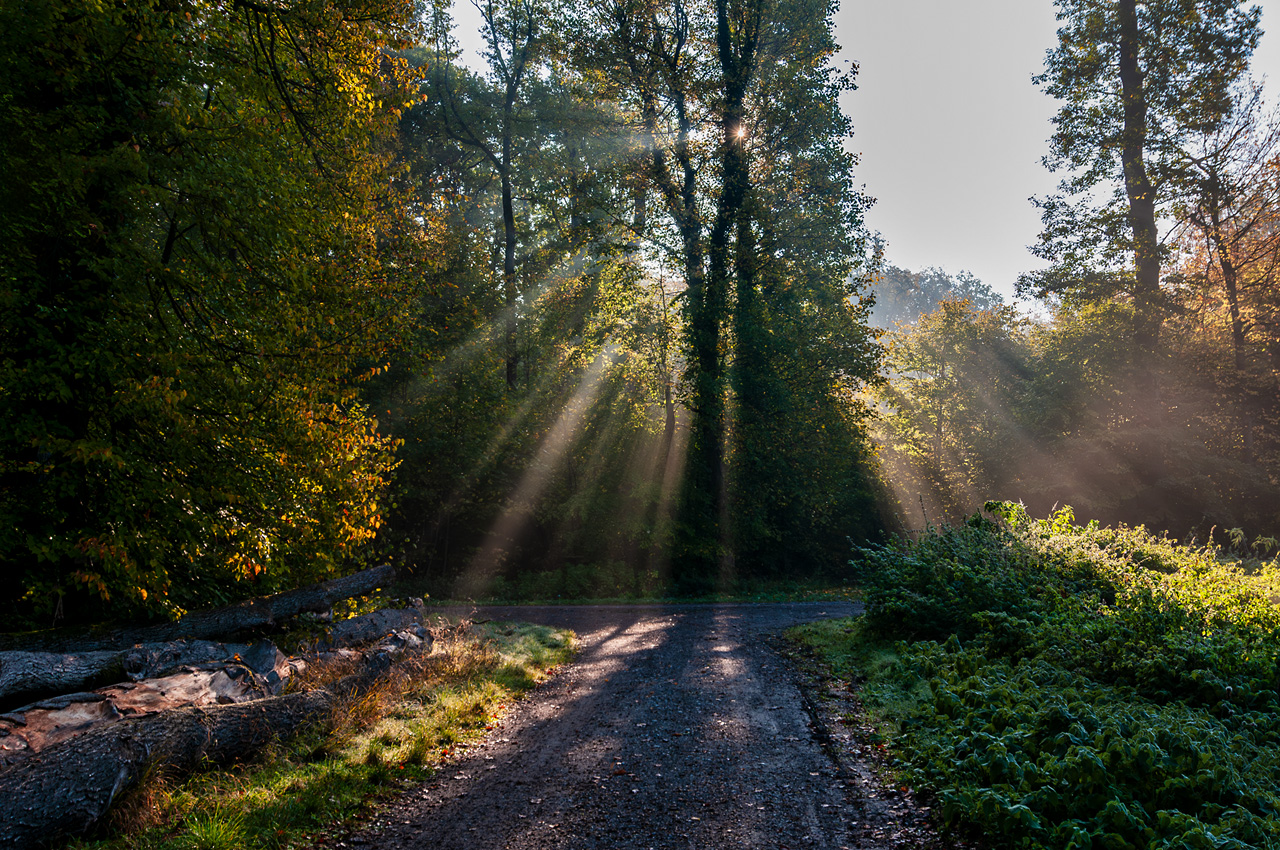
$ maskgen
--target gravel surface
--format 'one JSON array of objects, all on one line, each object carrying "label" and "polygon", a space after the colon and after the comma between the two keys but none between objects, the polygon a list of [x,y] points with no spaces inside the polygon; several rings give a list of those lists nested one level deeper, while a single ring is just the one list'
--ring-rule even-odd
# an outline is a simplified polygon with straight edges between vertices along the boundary
[{"label": "gravel surface", "polygon": [[485,740],[442,769],[434,779],[388,804],[364,830],[344,842],[349,846],[403,849],[568,848],[941,848],[955,845],[940,840],[925,823],[926,809],[902,790],[884,786],[877,778],[876,749],[844,713],[856,708],[856,697],[844,686],[806,674],[779,651],[778,631],[799,623],[860,613],[852,603],[795,603],[763,605],[518,607],[467,609],[475,619],[519,620],[572,629],[578,635],[578,658],[519,704]]}]

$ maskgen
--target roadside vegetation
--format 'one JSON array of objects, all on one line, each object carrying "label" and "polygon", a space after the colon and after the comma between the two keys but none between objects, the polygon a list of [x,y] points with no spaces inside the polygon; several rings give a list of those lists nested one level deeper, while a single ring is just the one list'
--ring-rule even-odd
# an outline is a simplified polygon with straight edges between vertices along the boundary
[{"label": "roadside vegetation", "polygon": [[[1025,847],[1280,846],[1280,571],[1274,559],[1280,502],[1280,112],[1249,74],[1263,13],[1245,0],[1052,0],[1061,27],[1036,83],[1059,103],[1044,162],[1061,182],[1039,199],[1043,268],[1018,278],[1032,316],[969,274],[895,268],[865,219],[871,204],[843,104],[858,86],[858,67],[835,40],[840,0],[472,0],[482,22],[476,63],[445,0],[49,0],[0,3],[0,582],[1,661],[32,700],[55,690],[64,712],[115,677],[139,642],[114,636],[194,627],[203,614],[387,564],[415,596],[494,602],[832,600],[865,591],[866,619],[802,631],[886,718],[912,783],[935,789],[950,825]],[[90,818],[27,777],[55,761],[27,762],[36,727],[3,705],[6,747],[29,747],[0,771],[80,830],[116,801],[116,823],[77,848],[309,847],[360,819],[381,794],[429,773],[572,650],[566,636],[543,630],[458,628],[322,723],[235,769],[178,780],[179,754],[139,747],[160,765],[148,782],[63,757],[67,774],[111,778]],[[1070,501],[1083,517],[1198,534],[1208,547],[1181,547],[1129,527],[1078,526],[1069,510],[1039,522],[1007,503],[960,523],[986,493],[1014,494],[1040,513]],[[305,656],[335,627],[327,603],[293,611],[305,625],[280,647]],[[58,835],[0,788],[0,830],[24,817],[32,847]],[[873,545],[898,529],[955,521],[905,543]],[[352,673],[337,666],[308,672],[316,686]],[[384,600],[366,596],[337,615],[371,612]],[[99,658],[64,689],[72,659]],[[194,642],[253,630],[164,636]],[[1241,529],[1218,549],[1211,527]]]},{"label": "roadside vegetation", "polygon": [[1235,550],[1181,545],[1134,528],[1076,524],[1069,508],[1037,521],[1011,503],[987,503],[987,512],[955,527],[932,528],[915,540],[857,550],[854,562],[865,591],[867,615],[857,621],[832,621],[801,627],[792,634],[826,660],[838,676],[860,684],[861,697],[899,761],[901,780],[936,794],[939,814],[947,826],[1004,848],[1235,848],[1280,846],[1280,578],[1273,540],[1235,541]]},{"label": "roadside vegetation", "polygon": [[[435,629],[435,646],[431,654],[404,657],[376,687],[341,705],[324,724],[266,750],[255,760],[227,771],[207,772],[178,782],[158,771],[117,805],[110,823],[99,836],[76,840],[65,846],[82,850],[243,850],[324,846],[368,816],[379,800],[408,784],[428,779],[457,753],[498,723],[508,706],[572,656],[572,636],[545,627],[507,623],[474,624],[463,622]],[[322,684],[351,672],[336,664],[312,671],[300,687]]]}]

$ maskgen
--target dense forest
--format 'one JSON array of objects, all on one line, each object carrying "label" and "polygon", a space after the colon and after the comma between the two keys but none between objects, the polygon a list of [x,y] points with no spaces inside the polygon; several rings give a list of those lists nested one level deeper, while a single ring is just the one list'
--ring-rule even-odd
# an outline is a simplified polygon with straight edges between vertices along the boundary
[{"label": "dense forest", "polygon": [[1036,513],[1069,502],[1081,516],[1145,524],[1179,537],[1237,527],[1256,537],[1280,526],[1280,123],[1248,76],[1260,15],[1231,0],[1056,0],[1063,29],[1038,83],[1061,104],[1046,163],[1064,176],[1059,194],[1039,200],[1048,270],[1020,282],[1035,310],[1016,309],[970,275],[896,269],[868,227],[840,95],[855,87],[856,66],[838,65],[829,0],[481,0],[485,67],[463,63],[447,4],[386,0],[151,0],[142,3],[0,3],[2,309],[0,357],[0,610],[14,627],[179,613],[392,560],[434,594],[524,596],[696,595],[746,582],[842,574],[854,544],[966,515],[991,498],[1022,500]]}]

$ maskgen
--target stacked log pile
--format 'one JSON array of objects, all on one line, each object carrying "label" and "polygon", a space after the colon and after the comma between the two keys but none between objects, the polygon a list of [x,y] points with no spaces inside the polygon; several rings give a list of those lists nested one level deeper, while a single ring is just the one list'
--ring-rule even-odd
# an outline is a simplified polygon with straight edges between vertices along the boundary
[{"label": "stacked log pile", "polygon": [[[156,629],[110,633],[123,640],[141,635],[151,638],[125,647],[105,645],[104,632],[89,638],[89,650],[77,653],[66,636],[34,642],[38,648],[0,651],[0,699],[36,692],[67,691],[0,713],[0,846],[18,848],[43,847],[62,836],[83,832],[101,819],[113,802],[154,766],[176,774],[190,771],[203,764],[222,764],[251,756],[265,744],[326,716],[338,699],[367,688],[402,653],[430,649],[431,637],[422,624],[422,601],[403,609],[386,609],[331,624],[306,656],[288,657],[266,638],[250,643],[221,642],[210,639],[277,624],[304,611],[324,609],[341,600],[390,582],[389,568],[380,568],[326,584],[235,606],[236,616],[222,610],[194,616],[193,635],[180,636],[181,621]],[[290,680],[310,663],[337,657],[358,660],[358,672],[329,687],[286,693]],[[118,670],[118,682],[83,690],[82,685]],[[217,622],[228,630],[219,634],[209,624]]]},{"label": "stacked log pile", "polygon": [[272,596],[247,601],[206,612],[198,612],[175,621],[136,629],[101,629],[88,632],[59,632],[30,635],[0,635],[0,702],[8,702],[15,696],[37,692],[51,694],[75,691],[127,671],[126,662],[140,648],[147,650],[178,642],[185,646],[243,632],[272,629],[301,613],[326,611],[339,601],[369,593],[394,579],[394,568],[385,565],[341,578]]}]

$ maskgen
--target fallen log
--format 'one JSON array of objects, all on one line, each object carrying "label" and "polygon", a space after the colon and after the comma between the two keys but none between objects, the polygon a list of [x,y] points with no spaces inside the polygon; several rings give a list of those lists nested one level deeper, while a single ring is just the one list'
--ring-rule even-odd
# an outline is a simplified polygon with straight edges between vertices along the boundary
[{"label": "fallen log", "polygon": [[83,833],[97,823],[120,795],[134,786],[153,767],[176,774],[189,773],[204,765],[224,765],[253,755],[267,744],[324,719],[342,699],[364,692],[391,665],[395,652],[380,651],[365,656],[363,670],[328,687],[228,705],[183,708],[101,725],[73,738],[64,740],[0,772],[0,833],[5,847],[22,850],[44,847],[67,836]]},{"label": "fallen log", "polygon": [[[249,646],[201,643],[195,647],[188,645],[161,645],[161,650],[144,653],[142,670],[152,673],[148,678],[40,701],[0,715],[0,771],[61,742],[80,735],[99,725],[117,723],[123,719],[185,708],[244,702],[282,693],[289,678],[313,662],[340,658],[359,662],[368,653],[390,655],[431,649],[432,637],[421,625],[421,613],[414,609],[379,611],[346,622],[357,624],[339,635],[333,646],[343,647],[303,658],[287,658],[268,640]],[[366,652],[352,651],[344,647],[378,640],[377,646]]]},{"label": "fallen log", "polygon": [[141,644],[123,652],[123,668],[129,679],[135,682],[159,677],[185,666],[215,662],[237,661],[265,677],[278,668],[285,657],[272,642],[264,639],[251,644],[227,644],[210,641],[175,641],[162,644]]},{"label": "fallen log", "polygon": [[48,693],[63,693],[79,690],[107,680],[122,678],[124,674],[123,655],[120,651],[98,651],[74,653],[60,653],[17,651],[0,652],[0,700],[27,694]]},{"label": "fallen log", "polygon": [[41,695],[53,694],[58,695],[129,679],[135,681],[159,677],[184,666],[242,659],[253,670],[265,666],[268,670],[275,666],[278,649],[267,640],[251,644],[227,644],[210,641],[174,641],[157,644],[141,644],[122,651],[104,651],[89,653],[0,652],[0,708]]},{"label": "fallen log", "polygon": [[327,630],[327,638],[321,642],[322,647],[326,645],[332,647],[353,646],[377,640],[395,631],[423,624],[423,616],[420,600],[414,600],[414,607],[404,608],[385,608],[367,614],[333,623]]},{"label": "fallen log", "polygon": [[197,708],[247,702],[271,695],[271,691],[262,680],[251,671],[235,665],[209,664],[138,684],[128,683],[94,691],[46,700],[0,716],[0,771],[65,741],[86,734],[98,726],[117,724],[127,718],[154,715],[181,708]]},{"label": "fallen log", "polygon": [[176,622],[130,630],[97,630],[89,632],[0,636],[0,644],[22,639],[30,643],[21,649],[0,651],[0,706],[41,695],[68,693],[122,679],[121,672],[135,679],[156,675],[154,669],[143,675],[136,673],[139,657],[186,653],[206,656],[173,663],[194,663],[230,658],[238,649],[218,655],[201,648],[213,638],[254,629],[265,629],[306,611],[324,611],[340,600],[369,592],[394,580],[394,569],[386,565],[339,579],[182,618]]},{"label": "fallen log", "polygon": [[213,610],[193,613],[172,622],[132,629],[107,628],[0,635],[0,650],[54,653],[84,653],[118,650],[142,643],[162,643],[181,639],[209,640],[246,631],[274,627],[278,622],[308,611],[324,611],[337,602],[354,596],[367,594],[394,581],[396,571],[389,565],[383,565],[347,576],[266,597],[251,599]]}]

